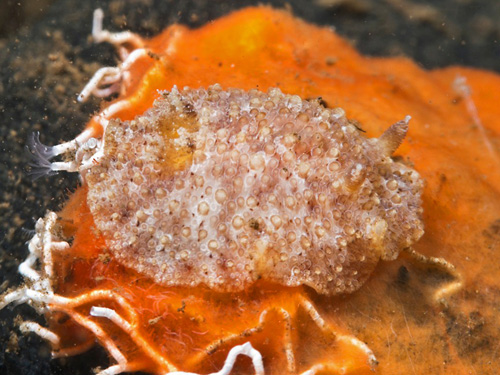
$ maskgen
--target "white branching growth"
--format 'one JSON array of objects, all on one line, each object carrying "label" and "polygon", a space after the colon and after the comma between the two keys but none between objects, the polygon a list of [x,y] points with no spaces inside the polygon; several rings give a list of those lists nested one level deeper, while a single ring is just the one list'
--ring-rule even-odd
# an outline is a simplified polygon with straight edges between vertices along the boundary
[{"label": "white branching growth", "polygon": [[[161,357],[146,341],[142,336],[138,335],[136,328],[139,319],[132,307],[123,297],[109,290],[97,290],[86,293],[78,297],[68,298],[55,294],[52,284],[54,273],[53,253],[69,250],[69,244],[58,237],[57,216],[54,212],[49,212],[45,217],[38,220],[35,229],[35,234],[28,244],[29,254],[25,261],[19,266],[19,271],[27,281],[25,285],[0,297],[0,310],[9,304],[17,304],[28,303],[40,314],[59,311],[67,313],[71,318],[94,334],[100,341],[117,364],[101,371],[99,375],[110,375],[140,370],[133,362],[131,364],[109,336],[93,318],[103,317],[110,320],[128,334],[137,344],[143,350],[155,358]],[[20,330],[24,333],[35,333],[52,344],[54,357],[72,356],[88,350],[93,344],[93,339],[71,348],[60,348],[60,338],[57,333],[36,323],[27,321],[20,324]],[[248,343],[233,348],[230,352],[222,369],[216,375],[225,375],[230,373],[236,358],[239,354],[248,356],[252,359],[257,375],[264,374],[261,354]],[[85,316],[75,311],[75,308],[86,303],[105,299],[110,300],[121,306],[128,316],[124,318],[113,309],[96,306],[91,307],[89,316]],[[181,372],[177,372],[177,368],[164,358],[162,365],[174,373],[185,374]]]},{"label": "white branching growth", "polygon": [[[273,310],[282,317],[282,323],[284,327],[283,341],[282,343],[287,363],[287,373],[297,373],[297,365],[294,353],[292,341],[292,332],[293,328],[290,313],[286,310],[279,307],[274,307],[264,310],[260,315],[258,325],[239,333],[230,335],[217,340],[207,346],[204,351],[195,356],[194,362],[201,362],[208,353],[212,353],[224,346],[230,344],[234,341],[241,340],[241,337],[249,337],[256,333],[261,332],[263,329],[269,313]],[[373,368],[377,365],[378,361],[369,347],[363,342],[352,335],[341,334],[325,321],[309,299],[303,296],[299,296],[298,305],[305,310],[311,319],[320,329],[324,333],[328,336],[332,336],[340,343],[357,348],[366,356],[369,365]],[[327,362],[310,368],[304,374],[312,375],[322,371],[334,369],[336,373],[346,373],[349,369],[331,362]]]},{"label": "white branching growth", "polygon": [[[20,265],[19,270],[26,280],[26,285],[1,297],[0,302],[0,309],[10,304],[28,303],[40,313],[61,311],[68,314],[76,323],[92,332],[105,348],[116,363],[98,374],[103,375],[110,375],[141,370],[136,363],[130,362],[117,346],[115,342],[101,326],[99,319],[103,318],[111,321],[131,338],[144,353],[159,362],[163,367],[169,369],[169,375],[198,375],[193,373],[180,371],[150,345],[144,337],[139,334],[138,325],[141,319],[127,300],[123,297],[110,290],[95,290],[70,298],[55,294],[52,283],[54,276],[54,253],[68,250],[70,244],[58,237],[57,216],[54,212],[49,212],[45,217],[38,220],[35,234],[29,243],[29,254],[26,260]],[[282,308],[274,307],[261,312],[258,325],[245,331],[222,338],[207,346],[198,358],[194,358],[194,363],[202,361],[208,354],[244,337],[248,337],[262,330],[270,311],[280,314],[284,325],[283,346],[288,365],[287,372],[296,373],[296,366],[291,337],[292,324],[289,312]],[[61,348],[58,334],[34,322],[23,322],[20,326],[20,331],[35,333],[52,344],[54,357],[71,356],[85,351],[93,345],[93,339],[71,348]],[[309,300],[304,297],[298,302],[318,327],[326,333],[333,334],[337,340],[357,347],[365,353],[372,365],[377,362],[370,349],[364,343],[352,336],[339,334],[321,318],[320,314]],[[229,375],[233,369],[237,356],[242,355],[251,358],[256,375],[264,375],[262,355],[248,342],[242,345],[234,345],[229,352],[221,370],[210,375]],[[110,308],[93,305],[87,315],[77,312],[76,308],[82,305],[105,300],[114,301],[123,311],[125,316]],[[327,363],[312,367],[305,374],[313,374],[326,369],[347,370],[332,363]]]},{"label": "white branching growth", "polygon": [[482,140],[491,158],[495,161],[497,165],[500,164],[500,158],[486,131],[486,130],[480,118],[476,105],[472,96],[472,90],[467,81],[466,77],[458,75],[452,83],[452,87],[456,94],[458,94],[465,103],[466,108],[468,113],[479,132]]},{"label": "white branching growth", "polygon": [[140,48],[144,45],[142,39],[136,34],[129,31],[119,32],[112,32],[103,29],[103,21],[104,15],[103,10],[99,8],[94,11],[92,33],[94,40],[98,43],[104,42],[108,42],[116,46],[121,46],[126,44],[130,45],[134,49]]},{"label": "white branching growth", "polygon": [[[247,343],[233,347],[229,352],[226,359],[224,364],[221,370],[217,372],[208,375],[229,375],[233,369],[237,356],[242,355],[249,357],[252,361],[253,366],[255,370],[255,375],[264,375],[264,370],[262,356],[259,351],[253,348],[249,341]],[[187,372],[179,371],[171,372],[165,375],[199,375],[199,374]]]},{"label": "white branching growth", "polygon": [[104,67],[98,70],[80,93],[78,96],[78,101],[83,102],[87,101],[91,95],[101,98],[105,98],[115,94],[123,94],[126,87],[129,87],[130,77],[129,70],[132,64],[144,57],[148,57],[148,50],[141,48],[133,51],[128,55],[119,67]]},{"label": "white branching growth", "polygon": [[28,333],[35,333],[43,339],[51,343],[53,348],[58,347],[60,343],[60,339],[58,335],[46,328],[42,326],[35,322],[25,321],[27,322],[22,322],[19,326],[20,331],[25,334]]},{"label": "white branching growth", "polygon": [[[27,149],[32,159],[30,174],[36,179],[43,176],[55,174],[59,171],[80,172],[84,178],[85,171],[98,163],[102,157],[104,144],[102,136],[105,132],[108,122],[119,112],[129,107],[128,100],[119,100],[106,108],[92,119],[101,129],[90,126],[74,139],[55,146],[45,146],[40,142],[38,133],[34,133],[28,140]],[[103,67],[96,72],[78,96],[78,102],[85,102],[92,95],[99,98],[105,98],[117,94],[123,95],[130,83],[130,68],[137,61],[143,58],[150,58],[147,49],[143,48],[142,39],[137,35],[129,31],[114,33],[102,28],[103,14],[102,9],[97,9],[94,13],[92,35],[96,43],[108,42],[114,45],[119,52],[122,62],[118,67]],[[70,156],[68,161],[52,161],[56,157],[63,154]]]},{"label": "white branching growth", "polygon": [[424,265],[434,267],[448,273],[453,278],[452,280],[436,290],[433,294],[433,301],[442,305],[447,306],[447,299],[445,298],[454,294],[463,288],[464,281],[463,277],[456,267],[443,258],[433,257],[428,257],[416,251],[412,248],[403,249],[411,258]]},{"label": "white branching growth", "polygon": [[[25,279],[26,285],[3,296],[0,301],[0,309],[11,303],[29,303],[41,314],[47,311],[47,304],[50,303],[54,294],[52,286],[53,266],[52,252],[59,251],[64,251],[69,248],[69,244],[57,238],[55,234],[56,228],[57,215],[53,212],[49,212],[45,217],[38,220],[35,227],[35,234],[28,244],[29,254],[25,261],[19,265],[19,272]],[[38,270],[37,264],[42,264]]]}]

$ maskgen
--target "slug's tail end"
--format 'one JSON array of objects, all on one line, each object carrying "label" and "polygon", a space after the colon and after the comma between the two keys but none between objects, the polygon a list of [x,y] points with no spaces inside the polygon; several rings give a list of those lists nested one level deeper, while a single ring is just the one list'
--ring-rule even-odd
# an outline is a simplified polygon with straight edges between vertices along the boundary
[{"label": "slug's tail end", "polygon": [[50,161],[56,154],[53,147],[47,146],[41,143],[39,137],[40,136],[39,132],[34,132],[28,138],[26,146],[26,152],[30,159],[28,166],[27,174],[34,180],[44,176],[56,174],[57,172],[52,169],[52,164]]}]

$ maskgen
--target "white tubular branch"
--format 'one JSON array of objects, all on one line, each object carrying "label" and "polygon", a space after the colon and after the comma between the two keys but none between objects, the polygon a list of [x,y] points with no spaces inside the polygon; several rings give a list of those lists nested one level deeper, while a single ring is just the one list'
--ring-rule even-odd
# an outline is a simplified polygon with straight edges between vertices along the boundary
[{"label": "white tubular branch", "polygon": [[103,30],[103,24],[104,12],[99,8],[94,11],[92,32],[92,36],[97,43],[105,42],[105,41],[110,43],[117,47],[122,45],[128,43],[137,48],[141,48],[143,45],[142,39],[136,34],[128,31],[113,33],[107,30]]},{"label": "white tubular branch", "polygon": [[54,347],[58,347],[60,343],[60,338],[57,334],[35,322],[27,321],[20,324],[19,328],[21,332],[25,334],[28,333],[34,333],[43,339],[51,343]]},{"label": "white tubular branch", "polygon": [[[234,346],[229,352],[227,356],[224,364],[221,370],[217,372],[208,375],[229,375],[234,367],[234,364],[238,355],[244,355],[250,358],[254,367],[256,375],[265,375],[263,363],[262,356],[259,351],[253,348],[250,342],[246,342],[245,344]],[[175,372],[170,372],[164,375],[199,375],[201,374],[179,371],[173,371]]]}]

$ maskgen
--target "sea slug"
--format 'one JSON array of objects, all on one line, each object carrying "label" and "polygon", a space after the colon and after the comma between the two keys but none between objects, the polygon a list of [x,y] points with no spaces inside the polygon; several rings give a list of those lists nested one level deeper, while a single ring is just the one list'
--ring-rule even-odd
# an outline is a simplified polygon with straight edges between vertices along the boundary
[{"label": "sea slug", "polygon": [[308,285],[321,294],[350,293],[361,286],[380,259],[394,260],[401,250],[414,244],[423,234],[420,205],[423,182],[415,170],[390,158],[407,132],[407,120],[398,122],[379,138],[368,139],[346,118],[341,108],[327,109],[316,100],[307,101],[272,88],[267,93],[234,89],[224,90],[218,85],[207,88],[166,91],[145,114],[130,121],[111,120],[103,137],[104,151],[97,164],[86,175],[89,209],[114,259],[165,286],[197,286],[203,284],[217,291],[234,292],[244,290],[260,279],[290,286]]}]

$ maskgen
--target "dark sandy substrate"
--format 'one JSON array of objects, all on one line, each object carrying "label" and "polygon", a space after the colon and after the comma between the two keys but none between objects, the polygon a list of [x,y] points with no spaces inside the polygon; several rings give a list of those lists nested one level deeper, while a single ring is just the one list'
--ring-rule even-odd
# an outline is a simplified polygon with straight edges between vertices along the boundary
[{"label": "dark sandy substrate", "polygon": [[[117,59],[110,45],[93,45],[90,36],[92,11],[101,6],[105,12],[105,27],[111,30],[129,29],[145,36],[155,35],[170,23],[179,22],[195,27],[240,7],[257,4],[257,1],[197,0],[186,1],[140,0],[86,1],[60,0],[46,10],[39,22],[16,31],[6,30],[0,40],[0,286],[0,292],[21,283],[16,268],[27,254],[26,242],[31,236],[35,221],[48,210],[57,210],[78,183],[77,176],[64,173],[32,181],[24,171],[29,159],[24,150],[28,134],[40,130],[42,143],[51,145],[70,139],[80,132],[89,117],[98,107],[98,99],[82,105],[76,102],[76,95],[100,65],[116,65]],[[297,15],[311,22],[333,26],[364,53],[380,55],[408,55],[427,68],[458,64],[474,66],[500,71],[500,1],[481,1],[479,8],[472,0],[409,1],[381,0],[324,0],[316,2],[306,0],[274,1],[268,2],[277,7],[289,7]],[[0,374],[92,374],[95,367],[106,366],[107,355],[98,348],[75,358],[50,361],[50,348],[34,335],[21,335],[16,324],[21,320],[44,321],[26,305],[0,310]],[[42,6],[48,1],[32,0],[33,6]]]}]

